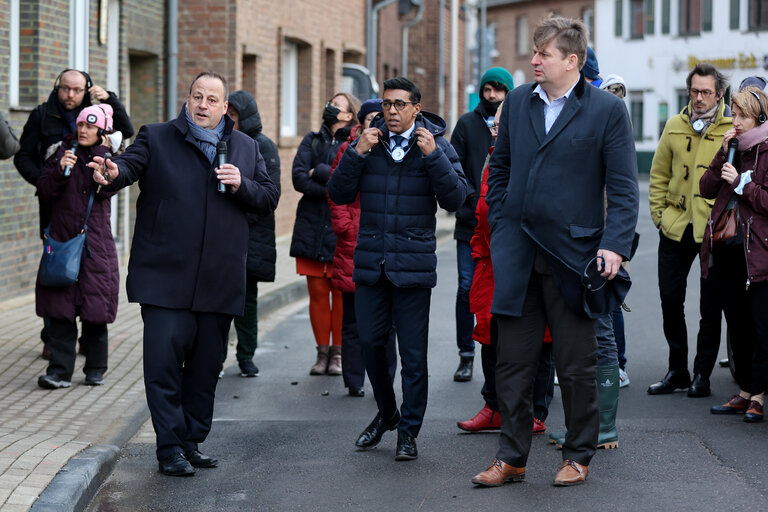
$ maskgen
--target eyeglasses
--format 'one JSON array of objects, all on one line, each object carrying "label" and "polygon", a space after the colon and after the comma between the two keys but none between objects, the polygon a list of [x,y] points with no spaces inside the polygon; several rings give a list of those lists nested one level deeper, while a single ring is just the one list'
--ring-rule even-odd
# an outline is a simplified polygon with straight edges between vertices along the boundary
[{"label": "eyeglasses", "polygon": [[390,110],[393,105],[397,111],[402,111],[407,104],[416,104],[416,102],[407,102],[400,100],[391,101],[387,100],[383,100],[381,104],[383,110],[386,111]]},{"label": "eyeglasses", "polygon": [[698,97],[700,95],[705,98],[709,97],[715,94],[715,91],[707,90],[700,90],[691,88],[689,91],[690,96],[694,98]]},{"label": "eyeglasses", "polygon": [[85,89],[81,88],[71,88],[65,85],[61,85],[60,88],[65,94],[69,94],[70,91],[76,95],[79,95],[85,91]]}]

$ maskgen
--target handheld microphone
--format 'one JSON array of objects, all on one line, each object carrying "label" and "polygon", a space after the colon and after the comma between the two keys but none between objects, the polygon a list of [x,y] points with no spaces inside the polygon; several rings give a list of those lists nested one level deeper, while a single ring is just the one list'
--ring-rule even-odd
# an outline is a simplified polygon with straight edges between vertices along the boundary
[{"label": "handheld microphone", "polygon": [[[72,165],[67,165],[64,169],[63,174],[65,177],[69,177],[71,174],[72,169]],[[71,142],[71,148],[70,148],[73,154],[74,154],[78,146],[77,138]]]},{"label": "handheld microphone", "polygon": [[[103,161],[104,169],[104,173],[102,173],[105,179],[108,183],[111,183],[108,172],[106,160],[109,158],[112,158],[112,154],[110,152],[106,152],[104,156],[104,163]],[[98,185],[96,192],[97,194],[99,193],[102,186],[103,185]]]},{"label": "handheld microphone", "polygon": [[728,145],[727,158],[727,162],[732,165],[734,161],[736,152],[738,147],[739,141],[735,136],[729,140]]},{"label": "handheld microphone", "polygon": [[[217,151],[218,167],[220,168],[227,163],[227,156],[228,152],[227,143],[224,141],[219,141],[217,144]],[[220,181],[218,183],[218,192],[222,193],[226,193],[226,185]]]}]

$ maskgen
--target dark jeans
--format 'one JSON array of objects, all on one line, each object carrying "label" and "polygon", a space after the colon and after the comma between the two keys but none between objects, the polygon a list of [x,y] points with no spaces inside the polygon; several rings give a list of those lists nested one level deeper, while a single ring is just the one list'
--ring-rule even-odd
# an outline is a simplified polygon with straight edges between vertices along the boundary
[{"label": "dark jeans", "polygon": [[355,303],[358,327],[367,371],[374,393],[380,415],[387,420],[398,410],[387,357],[387,344],[394,323],[401,362],[401,373],[403,396],[402,405],[400,409],[401,417],[398,430],[414,437],[418,436],[426,409],[428,394],[428,374],[427,355],[431,288],[398,288],[383,273],[376,284],[370,286],[358,284],[356,288]]},{"label": "dark jeans", "polygon": [[[365,379],[365,362],[363,357],[359,334],[357,326],[355,304],[355,294],[351,292],[342,292],[343,304],[342,337],[342,369],[344,384],[347,388],[352,387],[363,388]],[[394,381],[397,363],[396,337],[394,328],[390,330],[386,350],[386,357],[389,368],[390,380]]]},{"label": "dark jeans", "polygon": [[[246,279],[246,287],[245,306],[243,315],[234,318],[234,324],[237,335],[236,357],[238,361],[243,361],[252,360],[258,344],[258,282],[255,277],[248,275]],[[224,341],[224,350],[222,356],[222,362],[226,359],[227,351],[227,337]]]},{"label": "dark jeans", "polygon": [[458,286],[456,298],[455,312],[456,324],[456,338],[460,356],[469,357],[474,357],[475,343],[472,338],[472,334],[474,326],[474,314],[470,311],[469,298],[469,294],[472,283],[474,273],[475,263],[472,258],[471,246],[468,242],[457,240],[457,252]]},{"label": "dark jeans", "polygon": [[768,391],[768,282],[759,282],[750,284],[748,292],[750,308],[754,324],[754,348],[752,358],[752,376],[751,389],[744,389],[754,395]]},{"label": "dark jeans", "polygon": [[[700,252],[700,244],[694,241],[692,232],[693,228],[690,224],[686,229],[680,242],[676,242],[659,233],[660,237],[658,252],[658,278],[663,319],[663,329],[669,348],[668,370],[686,373],[688,369],[688,338],[684,310],[688,274],[695,259]],[[722,298],[718,297],[711,278],[701,280],[699,305],[700,319],[697,341],[697,351],[693,368],[694,374],[700,374],[707,378],[710,376],[716,362],[720,341],[722,311],[723,307]]]},{"label": "dark jeans", "polygon": [[[51,351],[51,358],[46,373],[47,375],[56,376],[65,381],[71,381],[75,366],[78,331],[76,322],[72,321],[49,318],[46,322],[46,330],[48,338],[48,346]],[[107,370],[108,352],[108,330],[106,324],[96,324],[81,320],[82,328],[81,345],[85,353],[86,361],[83,370],[85,374],[96,373],[104,374]]]},{"label": "dark jeans", "polygon": [[[554,377],[555,371],[551,343],[543,343],[537,371],[534,383],[532,398],[535,418],[541,421],[545,421],[548,415],[548,409],[554,395]],[[496,381],[495,370],[497,362],[497,345],[498,329],[495,322],[492,318],[490,330],[490,344],[481,344],[481,359],[484,378],[484,382],[481,393],[488,407],[495,411],[499,412],[499,407],[496,389]]]},{"label": "dark jeans", "polygon": [[575,313],[565,301],[542,255],[537,253],[528,286],[521,317],[495,315],[498,326],[498,361],[496,371],[497,389],[500,407],[502,426],[497,457],[510,465],[521,467],[526,466],[532,438],[532,391],[540,356],[545,329],[548,324],[553,339],[552,346],[562,397],[567,433],[563,449],[563,459],[570,459],[587,466],[596,450],[599,427],[596,375],[597,345],[593,321],[583,315]]},{"label": "dark jeans", "polygon": [[170,309],[142,304],[141,311],[144,327],[143,345],[144,351],[143,361],[145,390],[157,441],[156,453],[159,460],[174,454],[196,449],[206,439],[212,424],[215,393],[221,361],[221,353],[233,316],[213,313],[199,313],[188,310]]},{"label": "dark jeans", "polygon": [[623,311],[620,305],[612,314],[614,335],[618,354],[618,360],[620,369],[625,370],[627,361],[625,353],[626,353],[626,347],[625,328]]}]

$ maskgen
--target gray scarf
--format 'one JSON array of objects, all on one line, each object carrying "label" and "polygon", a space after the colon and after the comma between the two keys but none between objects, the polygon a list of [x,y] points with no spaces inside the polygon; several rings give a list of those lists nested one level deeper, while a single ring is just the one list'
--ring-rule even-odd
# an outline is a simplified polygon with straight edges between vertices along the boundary
[{"label": "gray scarf", "polygon": [[188,111],[187,105],[185,104],[184,112],[189,128],[191,134],[195,140],[198,146],[204,153],[212,164],[216,156],[216,145],[221,139],[223,135],[225,123],[225,119],[223,115],[219,124],[213,129],[209,130],[196,125],[191,118]]}]

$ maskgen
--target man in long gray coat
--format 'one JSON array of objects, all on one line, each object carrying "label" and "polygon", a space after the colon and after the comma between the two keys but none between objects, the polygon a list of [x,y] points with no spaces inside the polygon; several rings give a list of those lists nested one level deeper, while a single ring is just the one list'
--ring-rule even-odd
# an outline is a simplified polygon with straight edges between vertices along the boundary
[{"label": "man in long gray coat", "polygon": [[[549,324],[568,431],[563,448],[564,461],[555,478],[554,485],[573,485],[583,483],[596,448],[599,424],[596,385],[596,343],[593,319],[618,304],[593,304],[581,275],[589,267],[596,288],[617,275],[621,262],[629,257],[638,211],[637,167],[631,124],[624,104],[616,97],[589,85],[580,73],[586,59],[587,28],[581,21],[554,16],[541,21],[535,30],[532,63],[535,82],[509,92],[503,108],[497,144],[489,168],[487,197],[492,259],[496,278],[492,310],[498,326],[497,389],[503,426],[496,458],[488,469],[472,478],[476,485],[493,486],[523,480],[532,436],[531,392],[545,328]],[[608,281],[600,295],[616,288]]]}]

